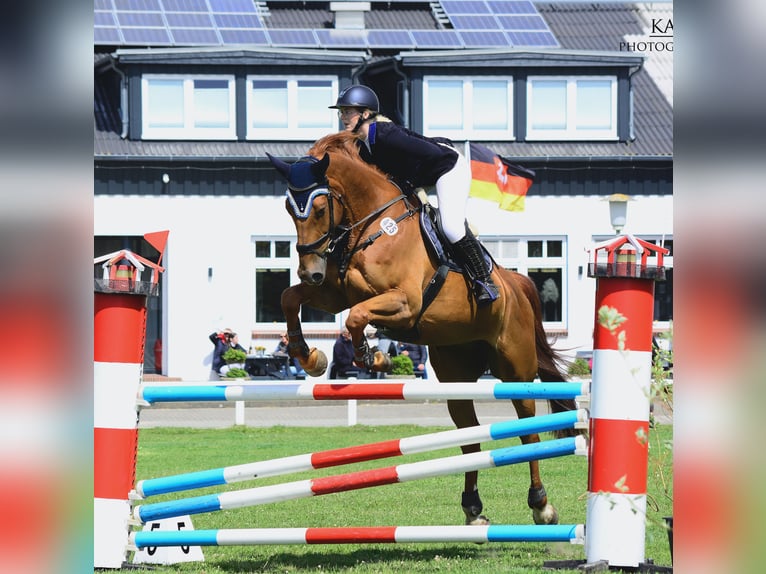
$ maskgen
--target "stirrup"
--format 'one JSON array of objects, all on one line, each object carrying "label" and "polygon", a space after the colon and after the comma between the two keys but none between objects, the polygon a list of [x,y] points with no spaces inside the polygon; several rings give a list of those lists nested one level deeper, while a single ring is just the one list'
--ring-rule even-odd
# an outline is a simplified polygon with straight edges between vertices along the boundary
[{"label": "stirrup", "polygon": [[473,285],[474,296],[478,305],[482,306],[490,304],[498,298],[499,294],[499,290],[491,279],[487,282],[475,280]]}]

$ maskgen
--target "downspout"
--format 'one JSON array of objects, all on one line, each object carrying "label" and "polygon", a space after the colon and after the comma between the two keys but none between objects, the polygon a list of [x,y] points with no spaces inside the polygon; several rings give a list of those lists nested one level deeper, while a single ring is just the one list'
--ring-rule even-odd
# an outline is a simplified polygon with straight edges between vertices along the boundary
[{"label": "downspout", "polygon": [[110,54],[108,67],[115,71],[121,78],[120,99],[120,112],[122,127],[122,131],[120,135],[121,139],[126,139],[128,135],[129,118],[128,113],[128,91],[127,78],[126,74],[115,66],[115,59]]},{"label": "downspout", "polygon": [[359,78],[366,70],[368,66],[371,57],[369,53],[362,56],[363,60],[362,64],[358,67],[352,70],[351,81],[352,85],[357,84]]},{"label": "downspout", "polygon": [[[403,86],[401,93],[402,95],[402,102],[397,102],[398,110],[402,118],[404,126],[409,127],[410,125],[409,108],[409,93],[408,78],[406,74],[400,69],[399,64],[401,61],[401,56],[399,55],[394,56],[392,69],[402,80],[398,83]],[[397,90],[397,96],[399,93]]]},{"label": "downspout", "polygon": [[628,73],[629,91],[629,132],[628,136],[630,142],[635,141],[636,137],[634,131],[634,93],[632,77],[643,68],[643,64],[631,68]]}]

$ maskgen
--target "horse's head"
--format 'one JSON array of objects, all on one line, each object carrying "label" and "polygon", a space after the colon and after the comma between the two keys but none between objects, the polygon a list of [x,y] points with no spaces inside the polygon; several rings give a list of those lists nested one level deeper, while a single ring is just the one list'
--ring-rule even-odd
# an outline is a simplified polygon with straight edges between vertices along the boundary
[{"label": "horse's head", "polygon": [[334,239],[342,214],[339,199],[333,195],[328,186],[326,172],[330,162],[329,154],[325,154],[321,160],[311,156],[304,156],[292,165],[267,154],[272,164],[287,180],[288,186],[286,193],[286,208],[294,222],[297,234],[297,250],[299,254],[299,262],[298,275],[302,282],[318,286],[323,282],[326,274],[327,257],[334,247]]}]

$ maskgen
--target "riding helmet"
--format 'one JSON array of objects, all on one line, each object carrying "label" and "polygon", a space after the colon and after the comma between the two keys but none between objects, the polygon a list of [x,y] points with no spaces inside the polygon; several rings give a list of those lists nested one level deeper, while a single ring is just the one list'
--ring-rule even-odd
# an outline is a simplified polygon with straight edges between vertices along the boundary
[{"label": "riding helmet", "polygon": [[353,107],[365,108],[377,113],[379,112],[379,101],[377,96],[373,90],[363,85],[352,85],[341,91],[334,106],[330,106],[330,108]]}]

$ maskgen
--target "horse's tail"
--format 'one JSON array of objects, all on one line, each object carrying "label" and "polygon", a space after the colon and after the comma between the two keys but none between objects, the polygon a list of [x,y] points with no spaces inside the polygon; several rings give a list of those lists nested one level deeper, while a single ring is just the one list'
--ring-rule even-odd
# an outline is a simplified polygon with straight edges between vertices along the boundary
[{"label": "horse's tail", "polygon": [[[534,283],[529,277],[522,275],[521,283],[524,293],[529,301],[534,313],[534,325],[538,375],[542,382],[564,382],[568,379],[564,373],[564,366],[567,362],[561,354],[551,346],[543,326],[542,309],[538,292]],[[578,407],[573,399],[549,399],[549,405],[552,413],[555,413],[574,410]],[[573,436],[578,433],[570,429],[554,432],[557,437]]]}]

